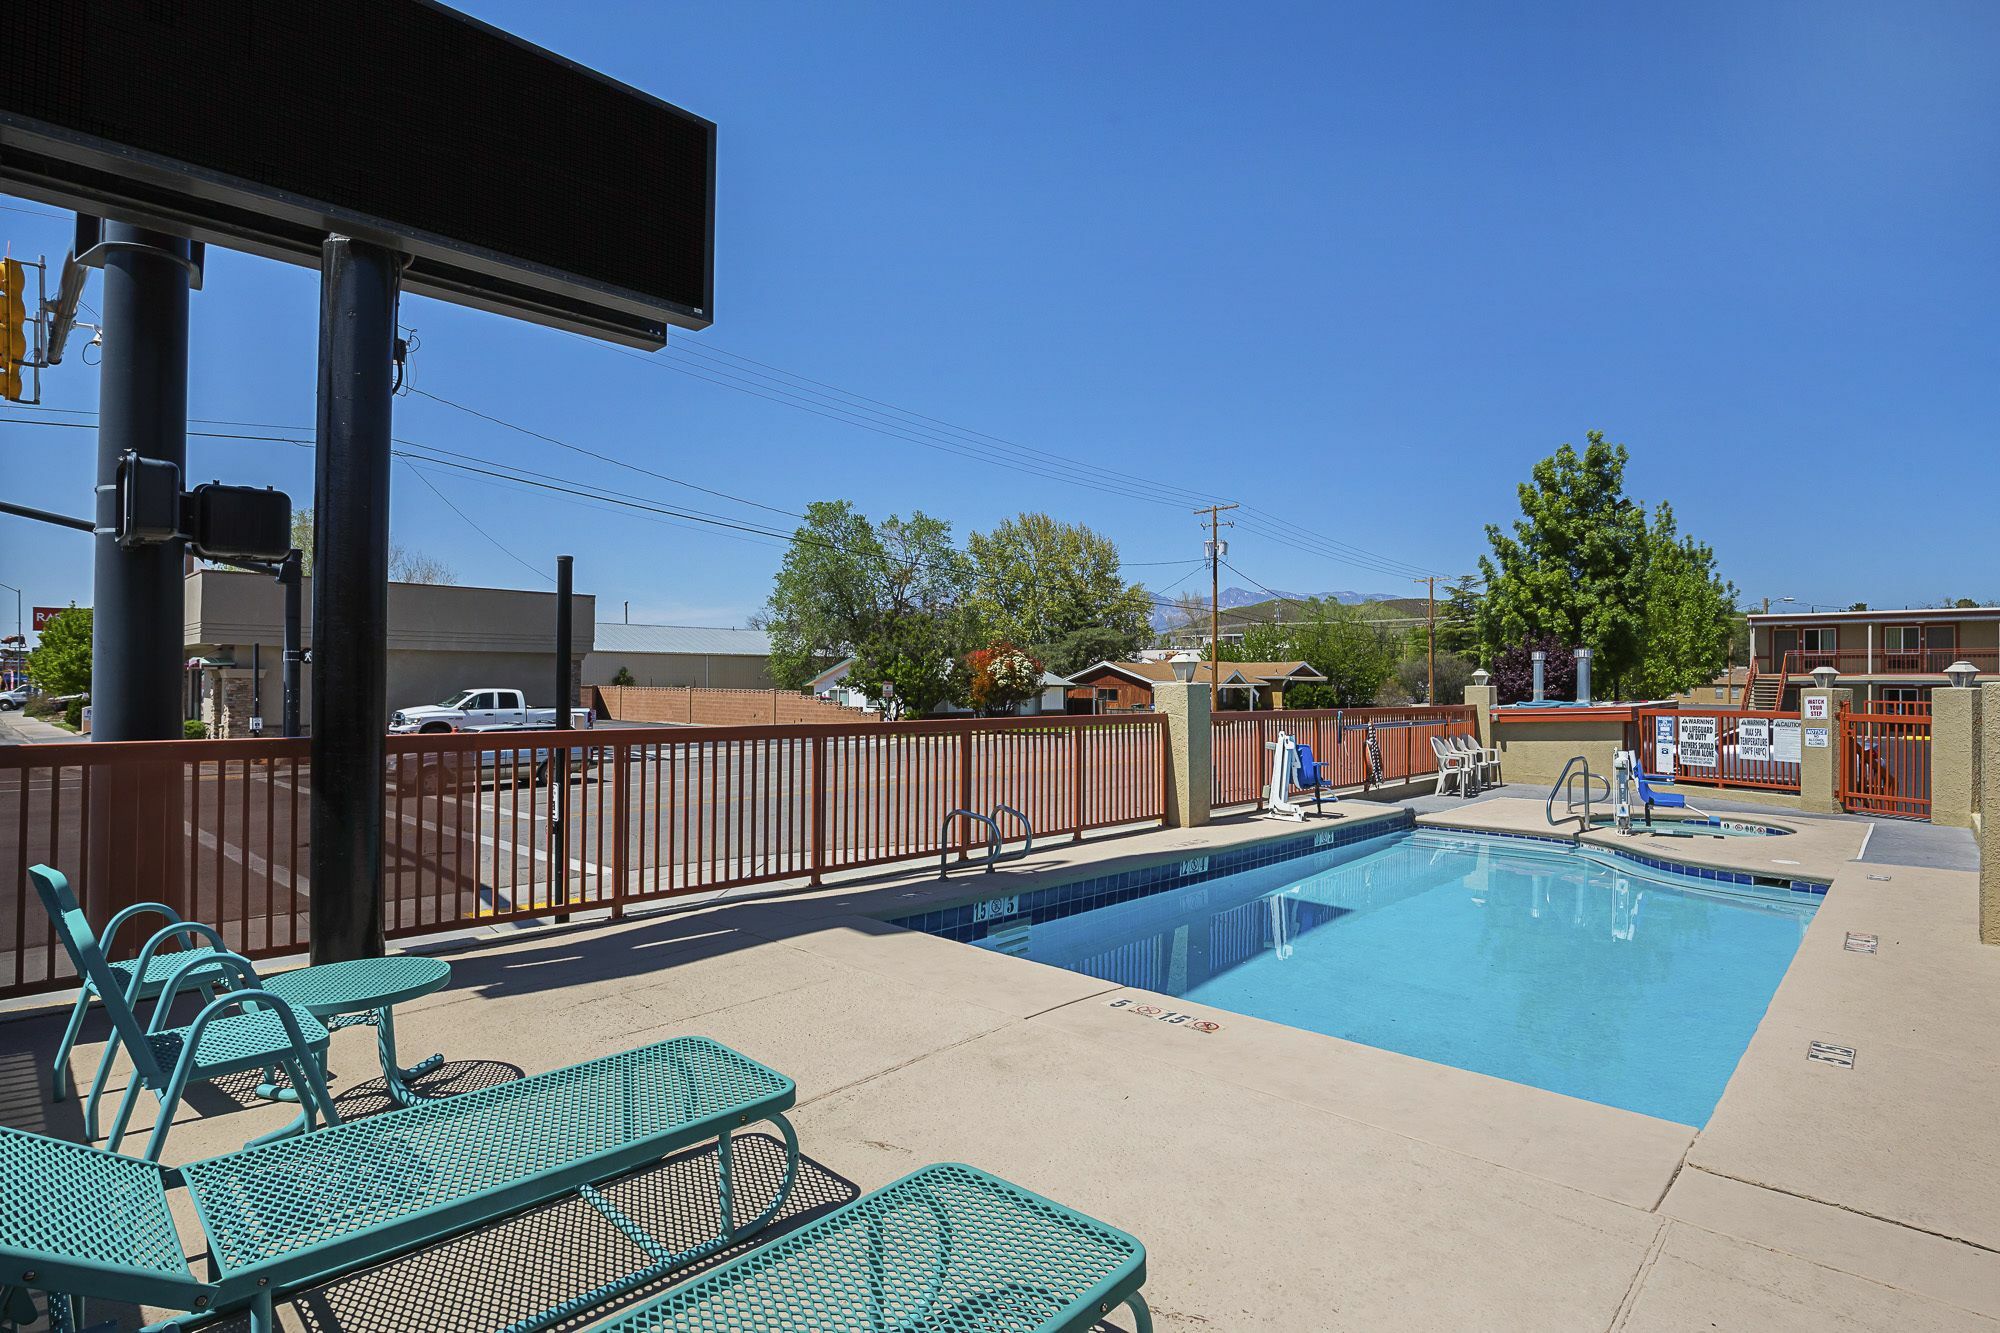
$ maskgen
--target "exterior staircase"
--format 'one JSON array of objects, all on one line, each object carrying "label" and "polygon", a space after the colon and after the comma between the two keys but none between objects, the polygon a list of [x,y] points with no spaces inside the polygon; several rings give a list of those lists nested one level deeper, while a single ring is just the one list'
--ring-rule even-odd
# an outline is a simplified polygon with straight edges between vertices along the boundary
[{"label": "exterior staircase", "polygon": [[1746,687],[1743,708],[1756,711],[1775,711],[1781,703],[1787,678],[1783,670],[1774,673],[1758,675],[1753,665]]}]

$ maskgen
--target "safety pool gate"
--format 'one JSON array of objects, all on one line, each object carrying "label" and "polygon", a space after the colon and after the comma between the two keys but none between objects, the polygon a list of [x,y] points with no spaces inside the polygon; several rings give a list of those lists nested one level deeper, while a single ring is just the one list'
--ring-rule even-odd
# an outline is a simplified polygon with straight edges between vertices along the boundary
[{"label": "safety pool gate", "polygon": [[1927,705],[1920,710],[1907,703],[1874,702],[1859,708],[1843,707],[1839,716],[1840,802],[1850,812],[1928,820],[1931,809],[1931,749],[1932,721]]}]

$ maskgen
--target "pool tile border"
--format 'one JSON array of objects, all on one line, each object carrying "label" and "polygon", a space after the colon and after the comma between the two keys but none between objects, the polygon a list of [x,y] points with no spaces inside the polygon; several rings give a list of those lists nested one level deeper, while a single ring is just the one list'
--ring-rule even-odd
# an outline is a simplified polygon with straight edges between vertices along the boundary
[{"label": "pool tile border", "polygon": [[1355,843],[1403,834],[1415,826],[1415,812],[1404,809],[1399,815],[1352,825],[1317,830],[1282,839],[1271,839],[1016,894],[1003,894],[932,911],[888,919],[889,924],[969,944],[983,938],[991,928],[1035,925]]},{"label": "pool tile border", "polygon": [[1577,841],[1567,837],[1445,825],[1427,825],[1431,830],[1485,838],[1500,838],[1545,843],[1568,847],[1584,847],[1649,868],[1686,877],[1753,888],[1778,889],[1823,898],[1830,886],[1823,882],[1778,876],[1766,876],[1669,860],[1634,851]]}]

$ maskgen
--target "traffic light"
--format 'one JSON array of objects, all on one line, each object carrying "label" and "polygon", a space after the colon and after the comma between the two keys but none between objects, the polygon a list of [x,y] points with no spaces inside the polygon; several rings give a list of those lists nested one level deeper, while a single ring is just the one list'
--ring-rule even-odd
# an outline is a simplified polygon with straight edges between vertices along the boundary
[{"label": "traffic light", "polygon": [[0,397],[8,401],[19,401],[23,395],[21,369],[28,359],[27,310],[25,293],[26,275],[24,266],[18,261],[8,258],[0,261]]}]

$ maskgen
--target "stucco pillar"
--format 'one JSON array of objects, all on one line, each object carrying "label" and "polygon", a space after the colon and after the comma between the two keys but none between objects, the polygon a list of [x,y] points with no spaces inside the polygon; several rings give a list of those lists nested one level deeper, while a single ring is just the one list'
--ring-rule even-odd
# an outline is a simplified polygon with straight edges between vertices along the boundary
[{"label": "stucco pillar", "polygon": [[1464,703],[1475,709],[1475,730],[1478,743],[1483,748],[1493,749],[1493,735],[1492,710],[1497,704],[1498,686],[1488,685],[1467,685],[1464,690]]},{"label": "stucco pillar", "polygon": [[1981,719],[1981,690],[1969,688],[1943,688],[1932,691],[1931,762],[1932,788],[1931,822],[1958,827],[1972,827],[1972,811],[1977,807],[1978,784],[1980,780],[1979,747]]},{"label": "stucco pillar", "polygon": [[1211,710],[1207,682],[1170,682],[1156,683],[1153,692],[1154,709],[1167,719],[1166,820],[1169,827],[1194,827],[1209,823],[1213,779]]},{"label": "stucco pillar", "polygon": [[[1974,762],[1980,780],[1980,929],[1982,942],[2000,946],[2000,682],[1990,682],[1979,686],[1980,701],[1979,758]],[[1934,691],[1934,707],[1936,696],[1945,691]]]},{"label": "stucco pillar", "polygon": [[[1841,811],[1838,788],[1839,767],[1841,756],[1839,751],[1838,718],[1841,709],[1851,703],[1854,691],[1850,688],[1804,688],[1800,693],[1802,724],[1802,746],[1800,770],[1800,803],[1802,811],[1818,813],[1837,813]],[[1812,716],[1815,698],[1825,702],[1824,717]]]}]

